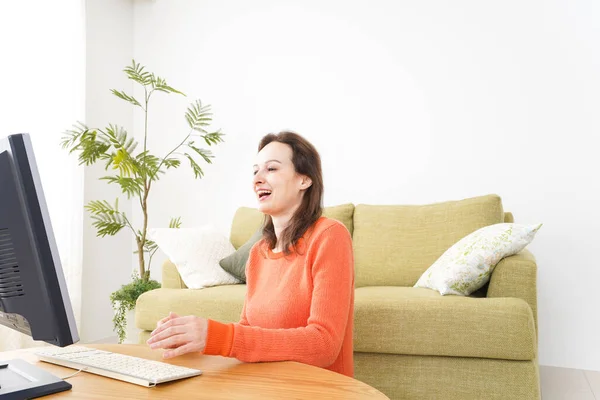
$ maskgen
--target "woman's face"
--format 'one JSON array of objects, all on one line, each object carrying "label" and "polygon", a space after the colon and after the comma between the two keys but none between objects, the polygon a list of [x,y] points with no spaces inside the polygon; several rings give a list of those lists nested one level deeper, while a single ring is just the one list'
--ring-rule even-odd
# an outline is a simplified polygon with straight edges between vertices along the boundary
[{"label": "woman's face", "polygon": [[253,189],[257,197],[258,209],[264,213],[273,216],[289,214],[295,210],[301,203],[304,191],[310,186],[311,182],[309,178],[297,173],[292,162],[292,149],[289,145],[278,142],[271,142],[258,153],[254,167]]}]

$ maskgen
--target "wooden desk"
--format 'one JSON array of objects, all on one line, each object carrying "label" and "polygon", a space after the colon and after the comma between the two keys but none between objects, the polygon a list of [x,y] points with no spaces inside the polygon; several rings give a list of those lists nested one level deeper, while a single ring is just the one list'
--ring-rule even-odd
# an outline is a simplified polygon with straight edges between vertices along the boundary
[{"label": "wooden desk", "polygon": [[[388,399],[385,395],[364,383],[337,373],[320,368],[294,362],[254,363],[243,363],[238,360],[216,356],[194,355],[189,354],[168,360],[162,360],[162,350],[153,350],[143,345],[94,344],[88,346],[100,349],[202,370],[203,375],[159,385],[153,388],[148,388],[84,372],[68,379],[72,386],[72,390],[44,397],[43,399],[168,399],[176,400],[189,398],[198,399],[308,399],[312,400],[324,398],[331,399]],[[67,376],[77,371],[72,369],[38,361],[31,349],[0,353],[0,360],[20,358],[46,370],[59,377]]]}]

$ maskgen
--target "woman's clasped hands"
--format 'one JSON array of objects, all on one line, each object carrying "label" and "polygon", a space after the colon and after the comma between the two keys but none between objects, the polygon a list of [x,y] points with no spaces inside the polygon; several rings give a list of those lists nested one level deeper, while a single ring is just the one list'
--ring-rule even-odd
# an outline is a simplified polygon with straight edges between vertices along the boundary
[{"label": "woman's clasped hands", "polygon": [[203,352],[206,346],[206,340],[208,328],[208,321],[204,318],[193,316],[187,316],[181,317],[171,311],[168,316],[158,321],[156,329],[152,331],[151,336],[147,343],[153,349],[168,349],[163,353],[163,358],[170,358],[192,352]]}]

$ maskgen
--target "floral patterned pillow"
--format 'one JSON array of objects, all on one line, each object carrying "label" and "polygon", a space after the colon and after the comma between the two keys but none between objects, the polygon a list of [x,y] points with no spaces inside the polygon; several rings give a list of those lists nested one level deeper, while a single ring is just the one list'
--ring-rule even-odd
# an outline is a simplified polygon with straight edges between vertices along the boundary
[{"label": "floral patterned pillow", "polygon": [[467,296],[485,285],[489,280],[495,266],[502,258],[516,254],[526,247],[533,239],[542,224],[532,225],[526,225],[511,223],[500,223],[484,227],[468,235],[459,241],[449,249],[433,264],[429,267],[414,286],[435,289],[443,295],[451,294]]}]

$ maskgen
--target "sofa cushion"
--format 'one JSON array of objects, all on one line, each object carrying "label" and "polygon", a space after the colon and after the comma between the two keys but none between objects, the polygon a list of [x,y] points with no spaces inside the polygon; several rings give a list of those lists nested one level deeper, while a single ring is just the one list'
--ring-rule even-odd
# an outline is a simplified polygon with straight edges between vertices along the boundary
[{"label": "sofa cushion", "polygon": [[[445,297],[430,289],[399,287],[366,287],[356,289],[355,296],[354,329],[354,352],[417,355],[471,357],[518,360],[531,360],[535,358],[536,339],[532,310],[524,300],[513,298],[475,298],[450,295]],[[179,289],[158,289],[144,293],[139,297],[136,307],[136,326],[140,329],[152,331],[159,320],[173,311],[181,315],[196,315],[224,322],[239,322],[246,292],[246,285],[237,284],[206,288],[201,290]]]},{"label": "sofa cushion", "polygon": [[542,224],[532,225],[527,225],[511,223],[501,223],[484,227],[466,236],[449,249],[430,267],[424,273],[416,283],[414,287],[428,288],[439,291],[442,295],[450,294],[467,296],[479,289],[489,282],[490,277],[497,263],[502,259],[518,253],[522,250],[532,241]]},{"label": "sofa cushion", "polygon": [[356,287],[373,286],[413,286],[419,278],[445,251],[462,238],[482,227],[503,222],[504,216],[500,197],[495,194],[467,199],[426,205],[390,205],[386,206],[364,205],[356,205],[354,213],[354,225],[353,240],[355,255]]},{"label": "sofa cushion", "polygon": [[513,298],[476,298],[450,295],[442,296],[432,289],[399,287],[363,287],[355,290],[354,351],[359,352],[416,355],[447,356],[519,360],[531,360],[535,358],[536,338],[534,321],[531,309],[524,300]]},{"label": "sofa cushion", "polygon": [[246,242],[234,252],[226,257],[219,261],[219,265],[230,274],[241,281],[242,283],[246,283],[246,276],[245,269],[247,261],[248,260],[250,251],[255,244],[263,238],[262,229],[257,229],[250,239]]},{"label": "sofa cushion", "polygon": [[226,285],[195,290],[187,289],[157,289],[144,293],[138,298],[135,309],[136,315],[135,319],[137,328],[145,330],[154,330],[158,321],[168,315],[171,310],[181,316],[194,315],[212,319],[222,322],[239,322],[246,292],[246,285],[242,284],[236,285]]},{"label": "sofa cushion", "polygon": [[177,267],[179,273],[186,286],[193,289],[201,289],[207,287],[241,283],[240,280],[230,274],[219,265],[219,261],[236,251],[227,237],[209,226],[197,228],[158,228],[148,229],[148,236]]},{"label": "sofa cushion", "polygon": [[[249,240],[256,230],[260,228],[264,220],[264,214],[254,208],[240,207],[236,212],[234,216],[230,237],[230,241],[237,250],[240,247]],[[337,220],[343,223],[352,235],[353,231],[353,221],[354,205],[350,203],[336,206],[326,207],[323,210],[323,216]]]}]

